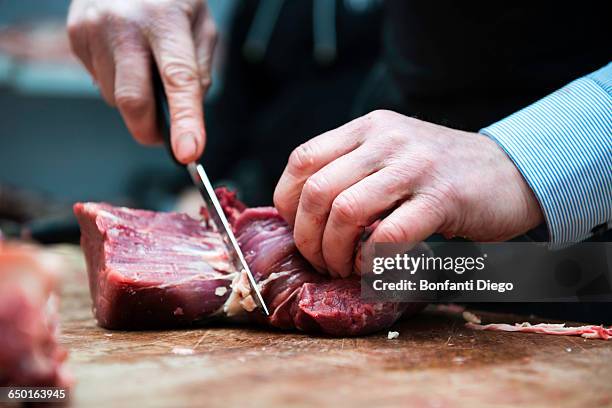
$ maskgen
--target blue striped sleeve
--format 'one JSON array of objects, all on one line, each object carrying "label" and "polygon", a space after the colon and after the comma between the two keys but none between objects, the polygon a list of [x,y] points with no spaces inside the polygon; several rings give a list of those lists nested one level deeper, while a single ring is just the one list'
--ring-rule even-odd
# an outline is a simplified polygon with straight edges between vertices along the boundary
[{"label": "blue striped sleeve", "polygon": [[479,131],[498,143],[513,161],[535,194],[543,211],[547,224],[550,242],[553,247],[562,246],[589,238],[594,228],[612,228],[612,62],[604,67],[569,84],[535,103]]}]

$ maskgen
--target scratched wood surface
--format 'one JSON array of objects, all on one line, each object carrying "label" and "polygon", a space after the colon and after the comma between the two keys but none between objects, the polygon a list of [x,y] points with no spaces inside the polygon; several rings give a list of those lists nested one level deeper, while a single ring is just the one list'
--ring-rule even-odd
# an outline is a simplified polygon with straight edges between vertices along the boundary
[{"label": "scratched wood surface", "polygon": [[[72,396],[72,405],[106,407],[137,406],[173,407],[194,406],[200,407],[257,406],[273,407],[298,406],[368,407],[377,406],[467,407],[490,406],[612,406],[612,341],[515,333],[477,332],[464,328],[460,316],[428,310],[415,318],[397,323],[392,329],[400,333],[399,339],[387,340],[387,332],[360,338],[336,339],[262,329],[222,325],[187,330],[134,332],[108,331],[97,327],[91,313],[87,282],[82,256],[76,248],[62,247],[58,249],[68,260],[62,291],[62,328],[61,341],[70,351],[69,366],[77,381]],[[514,322],[522,319],[516,316],[484,314],[487,320]],[[177,349],[193,349],[193,354],[177,354]]]}]

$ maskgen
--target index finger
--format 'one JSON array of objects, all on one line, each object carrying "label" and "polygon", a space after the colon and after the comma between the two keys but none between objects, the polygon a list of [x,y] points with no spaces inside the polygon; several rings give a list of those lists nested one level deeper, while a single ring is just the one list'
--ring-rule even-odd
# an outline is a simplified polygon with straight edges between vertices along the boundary
[{"label": "index finger", "polygon": [[274,192],[274,204],[280,214],[289,224],[293,226],[303,186],[307,179],[332,161],[354,150],[360,145],[367,130],[369,120],[363,117],[354,120],[340,127],[322,134],[298,146],[291,154],[287,164]]},{"label": "index finger", "polygon": [[193,38],[191,32],[191,24],[185,15],[178,14],[159,23],[164,26],[158,26],[147,33],[155,60],[159,69],[161,78],[167,95],[171,121],[171,142],[175,157],[184,164],[197,160],[203,152],[205,141],[202,94]]}]

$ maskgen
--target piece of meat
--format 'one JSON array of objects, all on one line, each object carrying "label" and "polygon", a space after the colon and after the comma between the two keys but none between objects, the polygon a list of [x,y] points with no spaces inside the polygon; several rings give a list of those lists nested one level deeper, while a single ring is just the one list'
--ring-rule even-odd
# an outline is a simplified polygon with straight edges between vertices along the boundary
[{"label": "piece of meat", "polygon": [[602,326],[592,325],[572,327],[568,327],[563,323],[559,324],[543,323],[533,325],[527,322],[513,324],[515,325],[501,323],[489,324],[484,325],[468,322],[466,327],[476,330],[503,331],[508,332],[537,333],[551,335],[574,336],[579,336],[591,339],[599,339],[608,340],[612,338],[612,328],[605,328]]},{"label": "piece of meat", "polygon": [[156,212],[115,207],[102,203],[78,203],[73,207],[81,228],[81,245],[86,257],[94,314],[101,327],[117,329],[138,329],[158,327],[187,325],[213,317],[221,312],[229,294],[218,295],[217,287],[228,288],[237,273],[231,265],[220,237],[216,232],[207,229],[203,223],[184,214]]},{"label": "piece of meat", "polygon": [[[234,222],[234,229],[238,240],[256,280],[260,282],[264,299],[273,312],[268,320],[271,325],[282,328],[295,328],[309,332],[322,332],[336,336],[361,335],[387,328],[409,309],[411,313],[420,310],[425,304],[388,303],[365,303],[360,300],[361,293],[360,280],[355,278],[333,280],[317,272],[297,251],[290,228],[273,207],[246,209]],[[262,320],[260,314],[254,314],[257,319]]]},{"label": "piece of meat", "polygon": [[57,338],[59,321],[57,311],[58,298],[55,294],[57,269],[60,264],[56,257],[36,247],[22,244],[0,242],[0,386],[42,386],[67,387],[71,385],[72,379],[64,365],[67,354],[65,350],[58,345]]},{"label": "piece of meat", "polygon": [[[267,318],[254,307],[245,273],[234,270],[218,234],[208,227],[207,219],[201,222],[178,213],[162,213],[114,207],[107,204],[79,203],[74,206],[82,231],[81,241],[87,261],[95,315],[100,325],[107,328],[128,329],[175,326],[197,323],[211,317],[220,317],[236,321],[253,321],[283,329],[294,329],[340,336],[367,334],[388,327],[404,313],[413,313],[423,308],[425,304],[379,303],[365,303],[360,300],[360,283],[358,279],[334,280],[316,272],[297,251],[290,228],[272,207],[247,209],[229,190],[218,189],[217,193],[271,313]],[[220,286],[232,290],[218,290]]]}]

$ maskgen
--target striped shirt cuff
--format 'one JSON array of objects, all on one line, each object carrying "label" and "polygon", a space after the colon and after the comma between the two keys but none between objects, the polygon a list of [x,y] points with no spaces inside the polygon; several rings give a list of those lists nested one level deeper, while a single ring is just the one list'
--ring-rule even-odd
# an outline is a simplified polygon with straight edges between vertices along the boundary
[{"label": "striped shirt cuff", "polygon": [[546,219],[551,245],[557,247],[581,241],[591,236],[593,228],[602,226],[612,227],[612,63],[595,72],[576,80],[557,91],[508,117],[479,131],[498,143],[513,161],[533,191],[538,200]]}]

